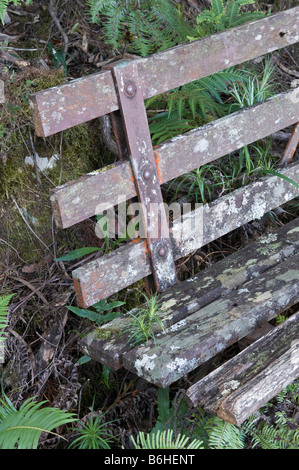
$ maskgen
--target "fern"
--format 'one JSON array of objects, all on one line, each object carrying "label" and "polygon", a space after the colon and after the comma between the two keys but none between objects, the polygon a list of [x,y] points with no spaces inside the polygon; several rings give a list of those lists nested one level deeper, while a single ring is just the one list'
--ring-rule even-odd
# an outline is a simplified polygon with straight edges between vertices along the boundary
[{"label": "fern", "polygon": [[179,433],[175,439],[174,435],[174,431],[169,429],[169,430],[158,431],[154,434],[144,434],[143,432],[139,432],[136,439],[136,442],[132,435],[131,438],[135,449],[202,449],[202,441],[195,439],[189,443],[189,438],[180,434]]},{"label": "fern", "polygon": [[179,14],[178,10],[171,4],[170,0],[142,0],[136,1],[120,0],[117,2],[109,0],[87,0],[87,5],[89,9],[89,14],[91,22],[98,23],[102,25],[106,43],[112,45],[114,49],[121,49],[126,48],[128,52],[136,53],[142,56],[146,56],[154,52],[167,49],[187,40],[187,36],[193,33],[193,29]]},{"label": "fern", "polygon": [[[23,3],[23,1],[21,0],[0,0],[0,19],[3,25],[4,23],[4,16],[6,12],[9,5],[9,3],[13,3],[15,5],[19,5]],[[24,4],[28,5],[32,3],[32,0],[26,0]]]},{"label": "fern", "polygon": [[194,37],[189,37],[190,41],[207,36],[211,34],[226,30],[230,28],[238,26],[247,22],[263,18],[265,15],[261,12],[257,11],[251,12],[244,12],[240,9],[246,5],[251,5],[255,4],[255,0],[212,0],[211,5],[211,9],[202,11],[196,18],[197,28],[197,35]]},{"label": "fern", "polygon": [[42,432],[48,432],[53,434],[53,430],[62,425],[75,421],[74,415],[59,409],[50,407],[42,407],[46,402],[37,403],[33,398],[26,399],[18,411],[6,395],[4,395],[4,398],[0,400],[0,449],[30,449],[37,448],[39,439]]},{"label": "fern", "polygon": [[206,429],[208,433],[209,437],[209,447],[213,449],[245,449],[246,434],[242,428],[231,424],[227,422],[223,421],[217,417],[212,417],[207,423]]},{"label": "fern", "polygon": [[9,319],[9,303],[14,294],[10,295],[7,295],[0,297],[0,363],[4,361],[3,352],[4,352],[3,347],[1,348],[6,339],[6,334],[5,329],[7,328]]}]

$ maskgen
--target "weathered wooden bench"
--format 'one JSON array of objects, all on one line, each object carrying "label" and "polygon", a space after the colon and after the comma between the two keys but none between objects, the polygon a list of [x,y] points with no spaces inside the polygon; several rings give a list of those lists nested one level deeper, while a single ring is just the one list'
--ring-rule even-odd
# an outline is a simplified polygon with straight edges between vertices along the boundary
[{"label": "weathered wooden bench", "polygon": [[[278,327],[271,327],[269,321],[299,302],[299,218],[240,250],[184,282],[177,282],[175,261],[298,196],[299,190],[285,178],[299,183],[299,164],[290,162],[298,143],[299,88],[295,87],[262,103],[235,113],[186,133],[153,149],[148,124],[144,100],[190,82],[290,45],[299,41],[299,7],[145,58],[112,63],[109,69],[33,95],[31,99],[37,135],[47,136],[92,119],[110,114],[120,158],[118,163],[56,188],[51,196],[56,223],[64,229],[138,196],[144,225],[148,228],[146,238],[135,239],[72,271],[78,305],[86,308],[152,274],[161,305],[159,313],[165,327],[164,333],[156,329],[156,339],[134,348],[129,348],[126,336],[121,334],[130,324],[132,317],[128,313],[92,331],[81,340],[81,349],[89,356],[115,370],[124,367],[159,387],[166,387],[192,371],[199,370],[198,380],[186,393],[191,406],[202,406],[226,420],[239,424],[299,375],[299,311]],[[260,178],[245,186],[208,204],[202,205],[176,218],[168,226],[160,185],[293,124],[295,128],[283,157],[282,178],[275,175]],[[233,344],[251,335],[260,338],[215,370],[204,377],[199,367]],[[129,157],[123,160],[127,144]],[[121,110],[123,129],[118,123]]]}]

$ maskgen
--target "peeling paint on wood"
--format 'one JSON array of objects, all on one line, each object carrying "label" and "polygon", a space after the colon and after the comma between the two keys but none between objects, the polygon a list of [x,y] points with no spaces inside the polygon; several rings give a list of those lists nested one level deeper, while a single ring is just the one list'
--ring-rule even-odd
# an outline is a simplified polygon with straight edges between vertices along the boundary
[{"label": "peeling paint on wood", "polygon": [[[259,325],[271,319],[299,301],[299,255],[295,255],[292,259],[285,261],[274,267],[259,277],[246,283],[248,291],[239,295],[237,291],[233,291],[226,296],[215,301],[187,317],[182,325],[173,332],[166,330],[166,334],[157,335],[155,342],[151,341],[145,346],[138,347],[128,352],[123,355],[123,364],[125,368],[160,387],[165,388],[209,359],[230,345],[252,332]],[[150,359],[150,368],[148,362],[144,361],[141,366],[139,359],[145,355]],[[297,271],[297,276],[288,276],[289,271]]]},{"label": "peeling paint on wood", "polygon": [[[174,255],[178,259],[250,221],[261,217],[268,211],[273,209],[298,196],[299,191],[294,185],[279,177],[269,176],[258,180],[248,185],[220,198],[193,211],[180,220],[175,219],[171,233]],[[73,277],[76,283],[76,291],[80,306],[87,307],[101,300],[151,274],[151,264],[146,248],[145,239],[138,242],[129,243],[110,254],[97,259],[73,271]],[[299,163],[280,171],[283,175],[287,176],[299,184]],[[196,233],[190,232],[190,223],[184,223],[191,218],[202,221],[202,227]],[[227,217],[236,208],[236,201],[242,201],[234,217]],[[269,247],[267,254],[275,247]]]},{"label": "peeling paint on wood", "polygon": [[[264,103],[242,110],[191,131],[157,147],[154,152],[160,184],[166,183],[172,179],[219,158],[244,146],[256,141],[293,124],[299,120],[299,108],[296,99],[299,89],[297,88],[288,92],[277,95]],[[125,200],[129,200],[137,195],[133,174],[129,160],[108,168],[104,168],[95,174],[85,176],[74,182],[69,182],[53,190],[51,199],[56,220],[59,226],[66,228],[97,214],[102,210],[108,209]],[[281,118],[279,123],[275,123],[277,114]],[[80,204],[73,204],[79,198]],[[239,208],[231,208],[232,213]],[[208,144],[202,145],[202,141],[210,143]],[[261,124],[261,117],[265,118]]]},{"label": "peeling paint on wood", "polygon": [[[291,9],[202,39],[136,61],[138,67],[144,99],[154,96],[192,81],[201,78],[292,44],[299,41],[299,6]],[[37,93],[31,97],[31,102],[36,130],[39,136],[47,136],[103,115],[113,112],[119,108],[111,72],[105,71],[44,91]],[[172,61],[171,69],[168,65]],[[282,30],[285,34],[281,35]]]},{"label": "peeling paint on wood", "polygon": [[[242,286],[248,281],[256,278],[284,260],[292,258],[299,250],[298,224],[299,220],[295,220],[278,230],[276,236],[277,244],[270,254],[259,253],[260,246],[265,246],[264,241],[270,236],[257,241],[240,250],[198,274],[191,279],[182,282],[158,296],[161,303],[160,316],[166,328],[180,328],[184,319],[201,308],[226,295],[234,289],[238,289],[238,294],[249,293],[248,289]],[[89,334],[81,340],[81,346],[84,353],[114,369],[122,367],[122,356],[128,349],[126,338],[118,336],[120,332],[127,328],[130,323],[130,318],[127,314],[114,320],[100,329],[104,332],[108,329],[116,332],[114,336],[105,341],[103,337],[99,338],[96,331]],[[174,350],[180,347],[174,346]]]},{"label": "peeling paint on wood", "polygon": [[278,327],[274,329],[218,368],[190,387],[187,392],[187,399],[190,406],[202,407],[207,411],[217,415],[222,419],[236,425],[240,425],[250,416],[287,386],[299,377],[299,311]]}]

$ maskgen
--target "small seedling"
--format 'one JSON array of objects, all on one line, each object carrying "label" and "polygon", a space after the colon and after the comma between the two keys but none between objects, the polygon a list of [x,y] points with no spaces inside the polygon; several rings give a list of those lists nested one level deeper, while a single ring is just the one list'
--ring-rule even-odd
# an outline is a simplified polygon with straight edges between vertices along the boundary
[{"label": "small seedling", "polygon": [[159,315],[160,303],[157,298],[157,294],[150,298],[143,294],[145,298],[146,302],[144,307],[136,311],[136,309],[128,314],[132,317],[132,323],[124,330],[122,334],[128,335],[128,340],[127,342],[130,346],[135,347],[141,344],[146,342],[151,339],[155,340],[155,331],[157,327],[164,332],[165,330],[163,323]]}]

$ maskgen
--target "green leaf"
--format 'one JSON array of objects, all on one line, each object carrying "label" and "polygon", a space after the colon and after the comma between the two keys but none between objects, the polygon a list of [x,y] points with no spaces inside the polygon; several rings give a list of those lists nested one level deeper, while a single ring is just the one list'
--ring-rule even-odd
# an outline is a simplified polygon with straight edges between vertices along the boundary
[{"label": "green leaf", "polygon": [[86,363],[92,360],[89,356],[85,355],[83,355],[77,362],[77,364],[81,365]]},{"label": "green leaf", "polygon": [[101,376],[107,388],[110,388],[109,378],[110,376],[111,370],[108,366],[104,365],[103,366],[102,374]]},{"label": "green leaf", "polygon": [[83,309],[76,307],[71,306],[67,306],[68,309],[72,312],[79,316],[79,317],[86,318],[98,324],[99,322],[99,315],[98,313],[91,310]]},{"label": "green leaf", "polygon": [[121,306],[125,304],[125,302],[121,301],[113,301],[109,303],[108,304],[106,300],[102,300],[92,306],[98,311],[96,312],[100,313],[105,312]]},{"label": "green leaf", "polygon": [[287,181],[293,185],[297,188],[299,189],[299,184],[298,184],[290,178],[274,170],[261,170],[261,173],[267,174],[279,177]]},{"label": "green leaf", "polygon": [[66,255],[63,256],[58,258],[55,258],[55,261],[71,261],[84,256],[91,253],[102,250],[102,248],[98,247],[84,247],[72,251]]},{"label": "green leaf", "polygon": [[52,431],[62,425],[76,421],[73,414],[56,408],[48,407],[43,407],[46,401],[38,403],[32,398],[26,399],[17,411],[11,402],[4,394],[4,399],[0,399],[0,449],[36,449],[42,432],[47,432],[58,435]]}]

